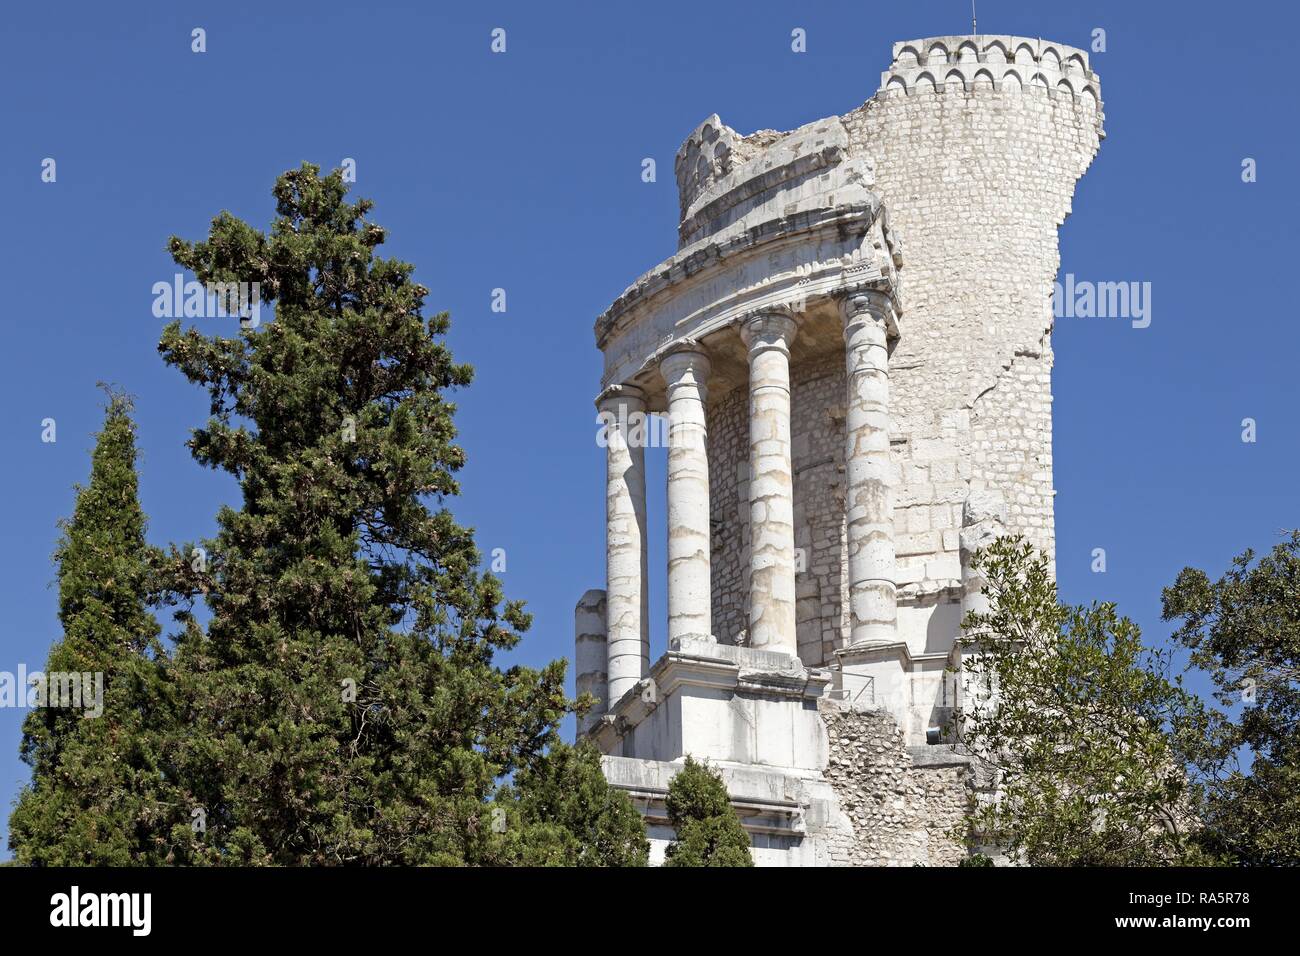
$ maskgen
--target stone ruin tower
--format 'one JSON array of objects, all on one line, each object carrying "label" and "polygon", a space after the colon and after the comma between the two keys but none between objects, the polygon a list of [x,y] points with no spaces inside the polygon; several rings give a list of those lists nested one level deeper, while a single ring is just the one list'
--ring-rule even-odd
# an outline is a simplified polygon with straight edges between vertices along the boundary
[{"label": "stone ruin tower", "polygon": [[[743,136],[712,115],[696,128],[676,155],[680,216],[678,252],[638,278],[598,319],[595,330],[605,369],[597,405],[607,423],[607,586],[585,593],[577,608],[577,686],[601,701],[578,727],[602,749],[606,775],[641,807],[657,857],[672,836],[663,807],[667,785],[688,753],[719,767],[761,864],[953,864],[965,851],[949,837],[968,804],[968,767],[940,733],[962,690],[960,620],[980,596],[967,557],[999,532],[1020,533],[1051,556],[1054,549],[1051,437],[1051,294],[1059,263],[1058,230],[1103,135],[1099,83],[1083,51],[1035,38],[977,35],[898,42],[877,93],[859,109],[784,133],[766,130]],[[667,415],[668,652],[653,663],[648,656],[644,414]]]}]

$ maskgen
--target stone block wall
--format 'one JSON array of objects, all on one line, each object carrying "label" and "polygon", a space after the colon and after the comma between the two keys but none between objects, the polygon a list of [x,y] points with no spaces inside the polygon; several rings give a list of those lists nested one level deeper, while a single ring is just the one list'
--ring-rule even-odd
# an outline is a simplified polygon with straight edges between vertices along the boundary
[{"label": "stone block wall", "polygon": [[791,420],[795,543],[797,555],[796,608],[798,654],[808,666],[822,666],[832,660],[833,651],[846,642],[849,628],[845,512],[845,424],[846,374],[843,354],[833,354],[792,366]]},{"label": "stone block wall", "polygon": [[748,487],[748,441],[749,427],[746,391],[735,387],[707,410],[707,450],[709,463],[711,543],[711,611],[714,636],[723,644],[738,644],[747,627],[749,583],[749,532],[750,510]]},{"label": "stone block wall", "polygon": [[[838,809],[848,820],[851,830],[828,833],[828,855],[833,865],[872,866],[955,866],[966,853],[961,840],[952,838],[959,830],[969,802],[968,768],[962,758],[934,759],[924,752],[928,748],[907,748],[894,718],[885,711],[856,708],[825,700],[819,705],[829,738],[829,760],[825,775],[837,797]],[[948,748],[932,747],[937,756]]]},{"label": "stone block wall", "polygon": [[1051,438],[1051,293],[1059,266],[1058,229],[1069,213],[1075,184],[1097,153],[1101,132],[1097,82],[1084,54],[1066,47],[1005,37],[973,37],[898,44],[880,93],[844,119],[854,148],[872,156],[876,189],[904,243],[904,313],[902,338],[891,360],[892,439],[903,469],[898,499],[898,550],[906,594],[945,589],[959,573],[957,538],[961,500],[968,489],[997,488],[1008,501],[1008,531],[1023,534],[1051,556],[1054,550]]},{"label": "stone block wall", "polygon": [[[890,359],[891,445],[898,468],[894,507],[901,636],[913,654],[944,652],[954,636],[960,590],[959,534],[962,504],[971,492],[994,488],[1007,500],[1007,532],[1022,534],[1054,559],[1051,415],[1051,292],[1059,266],[1058,229],[1070,211],[1074,186],[1097,152],[1101,134],[1097,79],[1079,50],[1007,37],[974,37],[898,44],[877,96],[841,119],[855,160],[866,162],[904,250],[902,336]],[[797,628],[800,657],[811,666],[827,665],[846,628],[843,534],[844,361],[838,352],[800,363],[791,369],[796,542],[806,569],[798,578]],[[709,449],[714,525],[712,581],[714,632],[726,644],[742,638],[747,616],[746,396],[736,388],[711,407]],[[736,156],[780,146],[770,130],[729,144]]]}]

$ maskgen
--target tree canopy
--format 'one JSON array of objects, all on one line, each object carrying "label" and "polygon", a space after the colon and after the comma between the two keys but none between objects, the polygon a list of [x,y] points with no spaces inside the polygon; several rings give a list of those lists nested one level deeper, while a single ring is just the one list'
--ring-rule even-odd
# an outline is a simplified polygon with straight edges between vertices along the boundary
[{"label": "tree canopy", "polygon": [[1202,756],[1207,769],[1201,781],[1203,842],[1211,850],[1240,865],[1293,866],[1300,864],[1300,551],[1300,532],[1292,532],[1288,539],[1257,559],[1250,549],[1235,558],[1228,571],[1215,582],[1202,570],[1186,567],[1163,593],[1163,618],[1180,623],[1173,638],[1191,651],[1191,663],[1209,673],[1219,701],[1239,712]]},{"label": "tree canopy", "polygon": [[1144,647],[1138,627],[1107,602],[1074,607],[1060,603],[1046,558],[1019,538],[1001,538],[973,558],[975,568],[985,576],[988,611],[968,614],[964,622],[964,662],[970,683],[954,723],[960,743],[972,754],[986,786],[969,819],[976,842],[1001,844],[1016,859],[1034,865],[1128,865],[1193,864],[1211,862],[1198,843],[1191,762],[1214,731],[1213,716],[1172,671],[1170,654]]}]

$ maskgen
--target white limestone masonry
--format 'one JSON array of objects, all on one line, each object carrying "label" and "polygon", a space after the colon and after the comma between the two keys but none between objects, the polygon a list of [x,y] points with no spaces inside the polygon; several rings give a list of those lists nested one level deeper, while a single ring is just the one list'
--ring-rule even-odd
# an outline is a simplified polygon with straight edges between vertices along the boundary
[{"label": "white limestone masonry", "polygon": [[964,691],[959,633],[962,612],[981,606],[970,555],[1002,532],[1021,533],[1051,557],[1054,547],[1051,436],[1051,293],[1059,266],[1058,231],[1103,135],[1099,81],[1081,50],[1038,39],[983,34],[898,42],[877,91],[861,108],[786,132],[739,133],[711,115],[683,143],[676,162],[680,217],[677,252],[637,279],[598,319],[594,333],[605,360],[600,408],[618,416],[635,410],[668,413],[668,653],[652,666],[648,657],[644,451],[616,427],[608,444],[605,628],[594,625],[599,591],[586,594],[577,615],[579,689],[605,698],[578,727],[608,755],[606,775],[638,800],[658,854],[671,836],[661,806],[668,780],[688,752],[721,768],[761,863],[807,865],[953,864],[966,850],[953,839],[972,791],[964,761],[936,739]]}]

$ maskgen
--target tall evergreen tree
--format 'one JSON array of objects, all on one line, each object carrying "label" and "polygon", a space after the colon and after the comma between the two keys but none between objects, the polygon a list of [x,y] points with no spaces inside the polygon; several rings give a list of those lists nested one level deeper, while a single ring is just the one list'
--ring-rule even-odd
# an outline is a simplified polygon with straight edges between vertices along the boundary
[{"label": "tall evergreen tree", "polygon": [[516,778],[516,787],[502,802],[510,824],[501,855],[502,863],[532,866],[594,866],[611,867],[646,866],[649,850],[642,818],[625,792],[609,785],[602,773],[599,751],[587,740],[575,747],[557,743],[539,765],[522,771]]},{"label": "tall evergreen tree", "polygon": [[670,782],[666,803],[670,821],[676,833],[676,841],[667,847],[665,866],[678,867],[744,867],[753,865],[750,850],[750,840],[731,804],[720,773],[688,756],[683,767]]},{"label": "tall evergreen tree", "polygon": [[[163,676],[158,624],[149,612],[149,550],[145,543],[145,517],[137,498],[135,431],[128,397],[110,392],[104,424],[94,449],[89,483],[78,490],[73,518],[63,524],[63,534],[54,556],[58,564],[59,616],[64,636],[51,647],[46,670],[48,700],[25,719],[21,753],[32,769],[32,783],[22,790],[11,818],[9,841],[18,863],[38,865],[124,865],[159,861],[161,848],[153,836],[173,811],[163,754],[167,689]],[[81,707],[71,705],[69,675],[79,675]]]},{"label": "tall evergreen tree", "polygon": [[212,417],[189,442],[196,461],[236,477],[243,505],[219,511],[217,535],[199,552],[183,548],[173,552],[172,585],[183,599],[204,594],[211,613],[205,628],[183,607],[176,651],[178,697],[189,707],[176,757],[187,800],[205,825],[177,858],[196,862],[296,864],[473,863],[491,859],[498,845],[487,803],[501,776],[538,763],[566,710],[562,661],[540,669],[496,666],[494,656],[515,646],[530,620],[518,602],[505,601],[498,580],[476,570],[480,560],[471,532],[456,523],[444,502],[458,491],[455,475],[464,463],[445,392],[470,382],[471,369],[454,361],[444,342],[449,316],[422,314],[427,289],[412,280],[412,265],[376,256],[386,231],[366,219],[370,201],[347,202],[343,176],[306,164],[281,176],[274,187],[278,216],[267,234],[224,212],[213,220],[206,242],[170,241],[173,258],[205,283],[257,282],[263,303],[274,303],[275,320],[212,336],[170,324],[158,346],[165,360],[208,391]]}]

